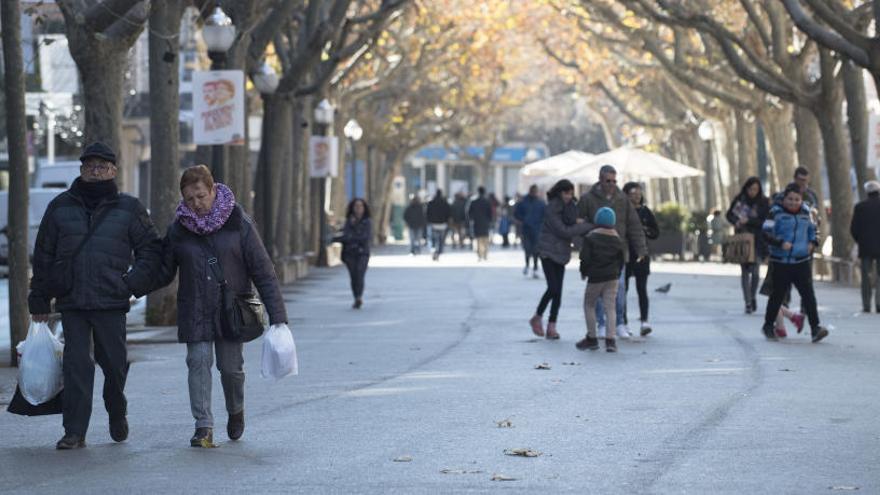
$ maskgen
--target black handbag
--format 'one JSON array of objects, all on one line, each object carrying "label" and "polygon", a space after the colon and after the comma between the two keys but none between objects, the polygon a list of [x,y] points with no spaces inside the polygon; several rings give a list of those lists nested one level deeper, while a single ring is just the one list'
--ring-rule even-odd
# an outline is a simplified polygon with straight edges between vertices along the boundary
[{"label": "black handbag", "polygon": [[16,386],[15,392],[6,410],[13,414],[28,416],[34,416],[62,414],[62,398],[63,390],[59,392],[53,398],[48,401],[38,405],[32,405],[24,398],[18,386]]},{"label": "black handbag", "polygon": [[263,334],[265,323],[263,304],[257,296],[251,292],[239,294],[233,294],[229,287],[218,259],[215,254],[212,244],[205,237],[201,237],[207,246],[211,255],[207,261],[220,290],[221,300],[221,309],[220,313],[221,333],[224,340],[235,342],[247,342],[257,339]]},{"label": "black handbag", "polygon": [[58,298],[65,296],[73,290],[74,284],[74,262],[88,241],[106,217],[111,209],[108,207],[103,210],[100,216],[96,218],[81,241],[70,256],[66,258],[56,259],[53,263],[49,277],[50,283],[48,288],[48,292],[51,297]]}]

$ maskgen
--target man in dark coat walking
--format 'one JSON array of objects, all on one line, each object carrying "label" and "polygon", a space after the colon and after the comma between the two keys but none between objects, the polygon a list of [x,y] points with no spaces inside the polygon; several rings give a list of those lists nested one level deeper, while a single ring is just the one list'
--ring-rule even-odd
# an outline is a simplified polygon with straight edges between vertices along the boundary
[{"label": "man in dark coat walking", "polygon": [[880,314],[880,182],[874,180],[867,182],[864,186],[868,197],[855,206],[850,229],[851,235],[858,244],[859,256],[861,260],[861,283],[863,312],[870,313],[872,290],[875,294],[875,310]]},{"label": "man in dark coat walking", "polygon": [[409,205],[404,212],[404,221],[408,227],[411,247],[411,255],[419,254],[421,249],[421,242],[424,235],[426,224],[425,208],[417,194],[412,199]]},{"label": "man in dark coat walking", "polygon": [[29,310],[35,322],[47,321],[53,297],[56,310],[61,312],[65,341],[63,361],[64,390],[63,395],[63,423],[65,434],[55,447],[63,450],[83,447],[91,413],[95,369],[90,350],[94,339],[94,357],[104,373],[103,395],[110,422],[110,434],[114,441],[123,442],[128,436],[127,405],[124,390],[128,367],[126,348],[126,313],[130,310],[129,299],[132,294],[139,297],[150,290],[152,274],[161,262],[161,243],[145,208],[136,198],[118,192],[116,182],[117,160],[113,150],[101,143],[94,143],[85,148],[81,156],[81,174],[66,192],[62,193],[49,204],[39,227],[33,257],[33,276],[28,300]]},{"label": "man in dark coat walking", "polygon": [[443,195],[443,191],[438,189],[433,199],[428,203],[427,207],[426,218],[431,230],[431,237],[434,251],[433,256],[434,261],[439,260],[439,256],[442,254],[448,227],[448,222],[451,215],[451,206]]},{"label": "man in dark coat walking", "polygon": [[478,197],[472,201],[468,210],[468,216],[473,225],[473,234],[477,241],[477,246],[478,260],[487,260],[490,240],[489,233],[493,217],[491,205],[486,198],[486,190],[481,185],[478,189]]}]

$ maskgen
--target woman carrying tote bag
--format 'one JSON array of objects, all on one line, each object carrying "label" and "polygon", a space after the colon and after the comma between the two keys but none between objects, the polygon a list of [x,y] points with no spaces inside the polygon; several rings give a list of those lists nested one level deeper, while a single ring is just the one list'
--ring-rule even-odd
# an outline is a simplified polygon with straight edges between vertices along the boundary
[{"label": "woman carrying tote bag", "polygon": [[211,409],[212,378],[211,369],[216,355],[228,415],[227,432],[231,440],[238,440],[244,432],[244,404],[243,341],[230,339],[223,319],[229,310],[223,302],[223,293],[231,294],[227,301],[244,298],[251,301],[254,284],[266,308],[271,325],[287,323],[287,315],[274,267],[264,247],[253,222],[236,202],[232,192],[225,184],[215,183],[210,171],[204,164],[185,169],[180,181],[181,201],[176,212],[176,219],[169,228],[164,243],[164,262],[159,278],[160,287],[170,283],[179,269],[179,284],[177,296],[179,341],[187,345],[188,382],[191,411],[195,420],[195,432],[190,441],[192,447],[212,447],[214,421]]},{"label": "woman carrying tote bag", "polygon": [[726,214],[727,220],[734,225],[736,234],[749,233],[754,239],[754,262],[741,263],[741,283],[745,306],[745,313],[750,314],[756,311],[757,307],[756,297],[758,288],[761,262],[768,256],[768,248],[761,232],[762,226],[769,213],[769,201],[763,192],[760,180],[754,176],[748,178],[742,187],[741,191],[733,200]]}]

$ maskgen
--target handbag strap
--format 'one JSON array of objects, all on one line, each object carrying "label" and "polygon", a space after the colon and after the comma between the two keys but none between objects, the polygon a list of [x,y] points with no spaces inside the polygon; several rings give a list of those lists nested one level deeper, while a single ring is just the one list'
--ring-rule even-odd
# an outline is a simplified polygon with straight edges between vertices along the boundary
[{"label": "handbag strap", "polygon": [[70,258],[71,261],[75,260],[82,250],[88,241],[96,231],[105,218],[108,216],[109,212],[112,208],[108,207],[105,207],[95,221],[88,230],[86,234],[79,244],[73,252]]}]

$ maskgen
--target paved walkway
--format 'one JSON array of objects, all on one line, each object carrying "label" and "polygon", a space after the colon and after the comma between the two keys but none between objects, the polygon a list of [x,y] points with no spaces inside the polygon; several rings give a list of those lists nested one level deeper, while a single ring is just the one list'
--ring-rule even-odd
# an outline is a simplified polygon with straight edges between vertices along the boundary
[{"label": "paved walkway", "polygon": [[[340,493],[414,493],[510,491],[521,493],[821,493],[859,488],[861,493],[880,493],[880,428],[875,418],[880,398],[880,315],[859,315],[858,291],[818,284],[821,317],[834,328],[828,340],[815,346],[803,335],[778,343],[766,342],[760,334],[761,318],[742,314],[736,267],[708,264],[655,263],[650,284],[655,335],[621,345],[621,353],[578,352],[572,344],[585,332],[580,304],[584,285],[570,265],[560,321],[561,342],[533,339],[525,323],[543,289],[543,281],[522,278],[519,252],[492,251],[489,263],[476,264],[475,254],[451,252],[438,261],[395,254],[375,255],[367,278],[366,306],[352,311],[344,269],[323,270],[284,290],[300,354],[301,376],[275,383],[259,378],[260,342],[246,345],[246,432],[241,442],[226,442],[220,381],[215,378],[214,408],[219,449],[203,450],[187,447],[192,425],[187,402],[184,348],[179,344],[132,343],[129,385],[131,436],[123,445],[111,442],[98,391],[87,450],[60,453],[51,448],[61,434],[60,417],[26,418],[0,413],[0,491],[27,493],[163,492]],[[0,370],[0,403],[14,384],[14,370]],[[522,448],[542,452],[535,459],[505,455],[504,450]],[[673,290],[663,296],[652,289],[671,281]],[[495,475],[516,479],[492,482]]]}]

